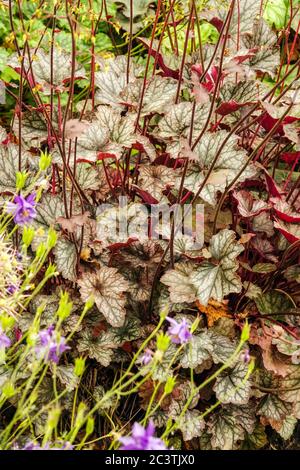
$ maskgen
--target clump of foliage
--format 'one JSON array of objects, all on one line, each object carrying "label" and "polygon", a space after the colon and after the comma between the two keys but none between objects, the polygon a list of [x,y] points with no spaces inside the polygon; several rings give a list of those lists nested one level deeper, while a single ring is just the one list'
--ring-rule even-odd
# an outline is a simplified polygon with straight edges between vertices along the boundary
[{"label": "clump of foliage", "polygon": [[[123,2],[55,1],[4,3],[0,70],[6,101],[1,108],[0,155],[0,187],[1,207],[0,232],[0,448],[35,448],[86,449],[141,448],[140,434],[144,434],[148,448],[211,449],[250,449],[296,447],[300,381],[299,266],[300,225],[299,108],[300,60],[298,50],[300,22],[298,1],[273,2],[260,0]],[[204,207],[202,247],[193,248],[199,226],[190,233],[178,235],[175,214],[170,225],[160,223],[161,236],[156,238],[150,220],[151,206],[187,206],[191,217],[200,204]],[[126,221],[127,236],[120,240],[110,228],[120,216],[119,197],[127,198],[129,216]]]}]

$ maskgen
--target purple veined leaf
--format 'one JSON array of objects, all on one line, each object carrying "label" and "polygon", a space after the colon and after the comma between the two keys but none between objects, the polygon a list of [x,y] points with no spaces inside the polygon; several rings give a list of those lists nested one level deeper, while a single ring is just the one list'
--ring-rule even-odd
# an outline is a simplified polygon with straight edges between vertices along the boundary
[{"label": "purple veined leaf", "polygon": [[211,297],[218,301],[222,301],[229,293],[234,292],[239,293],[242,288],[241,278],[236,274],[239,266],[237,259],[240,253],[244,250],[243,246],[235,241],[235,232],[225,229],[212,237],[210,243],[209,250],[215,262],[207,261],[202,262],[192,273],[190,278],[193,285],[197,290],[197,298],[202,305],[207,305]]},{"label": "purple veined leaf", "polygon": [[216,110],[216,114],[217,113],[223,116],[231,113],[236,111],[244,106],[258,102],[263,96],[266,92],[267,88],[257,81],[253,80],[244,80],[237,83],[226,82],[220,89],[220,98],[222,102]]},{"label": "purple veined leaf", "polygon": [[274,235],[274,224],[269,213],[267,212],[261,212],[261,213],[255,216],[251,219],[252,226],[252,230],[255,232],[262,232],[266,233],[267,237],[270,237]]},{"label": "purple veined leaf", "polygon": [[167,285],[169,289],[170,297],[171,302],[178,303],[186,302],[189,303],[196,301],[197,288],[193,284],[191,277],[195,269],[195,265],[191,263],[182,263],[184,262],[175,264],[175,269],[167,271],[161,278],[160,280],[163,284]]},{"label": "purple veined leaf", "polygon": [[55,263],[58,271],[60,272],[65,279],[75,282],[77,278],[76,273],[77,257],[77,253],[75,245],[70,241],[63,238],[60,238],[57,242],[54,248]]},{"label": "purple veined leaf", "polygon": [[[11,143],[7,145],[0,144],[0,193],[5,192],[14,194],[16,190],[16,175],[19,170],[19,149],[17,145]],[[25,150],[22,150],[21,171],[25,171],[28,165],[32,163],[32,157],[30,153]],[[32,181],[34,175],[34,171],[27,179],[25,183],[25,189],[29,186]]]},{"label": "purple veined leaf", "polygon": [[96,338],[86,327],[80,334],[80,340],[77,347],[80,352],[87,352],[88,356],[89,357],[96,360],[98,362],[104,367],[108,367],[111,362],[113,358],[114,352],[118,346],[114,340],[113,336],[110,331],[101,331],[99,335]]},{"label": "purple veined leaf", "polygon": [[225,405],[215,414],[210,417],[208,421],[208,430],[211,434],[211,444],[213,449],[232,450],[234,449],[237,442],[243,440],[246,434],[253,432],[256,422],[255,415],[255,411],[252,406],[247,405],[245,406],[241,406]]},{"label": "purple veined leaf", "polygon": [[[253,27],[253,22],[254,20],[260,12],[260,3],[256,0],[244,0],[238,4],[235,4],[233,13],[230,25],[229,32],[232,38],[236,38],[238,34],[243,35],[247,33],[251,34]],[[228,4],[221,2],[221,3],[216,0],[210,1],[209,7],[203,12],[203,16],[207,19],[220,31],[228,12]]]},{"label": "purple veined leaf", "polygon": [[242,284],[237,272],[239,265],[236,259],[245,248],[240,244],[236,243],[235,238],[235,232],[225,229],[214,235],[211,239],[209,250],[214,262],[210,261],[203,261],[199,265],[191,263],[179,263],[175,264],[175,269],[168,270],[161,278],[161,282],[169,287],[170,299],[174,303],[186,302],[191,303],[197,300],[203,305],[207,305],[211,298],[219,301],[223,300],[225,296],[232,292],[240,292],[242,288]]}]

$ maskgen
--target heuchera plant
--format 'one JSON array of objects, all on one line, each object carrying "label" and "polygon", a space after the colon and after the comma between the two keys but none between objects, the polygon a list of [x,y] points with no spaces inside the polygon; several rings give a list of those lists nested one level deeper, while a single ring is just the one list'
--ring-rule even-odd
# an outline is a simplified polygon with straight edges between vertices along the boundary
[{"label": "heuchera plant", "polygon": [[[48,1],[31,13],[29,2],[8,2],[4,9],[11,35],[8,62],[3,78],[9,106],[0,131],[0,193],[2,209],[0,223],[0,410],[1,416],[0,445],[1,449],[165,449],[249,449],[293,447],[299,411],[300,363],[299,283],[300,209],[299,125],[300,113],[299,2],[290,0],[276,7],[264,0],[117,2],[63,1]],[[201,227],[204,243],[195,249],[196,230],[193,221],[190,233],[179,233],[174,213],[168,222],[161,216],[158,237],[150,217],[152,207],[187,207],[186,217],[197,218],[199,204],[204,208]],[[114,223],[121,223],[120,198],[127,198],[126,237],[113,232]],[[31,27],[44,19],[38,39]]]}]

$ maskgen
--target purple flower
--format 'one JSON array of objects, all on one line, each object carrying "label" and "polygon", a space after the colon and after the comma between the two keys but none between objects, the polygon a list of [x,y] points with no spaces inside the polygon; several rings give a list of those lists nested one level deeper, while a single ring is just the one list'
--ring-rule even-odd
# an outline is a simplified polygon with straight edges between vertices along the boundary
[{"label": "purple flower", "polygon": [[145,428],[138,423],[134,423],[131,437],[122,437],[118,440],[123,444],[120,450],[165,450],[167,449],[164,443],[161,439],[154,437],[155,428],[151,420],[146,428]]},{"label": "purple flower", "polygon": [[0,329],[0,350],[4,350],[9,347],[10,347],[11,343],[11,341],[9,337],[3,332],[1,328]]},{"label": "purple flower", "polygon": [[60,443],[54,443],[54,447],[52,443],[47,443],[43,446],[42,446],[38,443],[32,441],[28,441],[21,449],[18,445],[16,446],[15,446],[14,450],[30,450],[28,451],[37,450],[42,450],[40,451],[47,450],[73,450],[74,446],[70,443],[68,442],[64,442],[61,446],[57,447]]},{"label": "purple flower", "polygon": [[36,352],[39,358],[44,358],[48,362],[53,362],[57,364],[62,353],[71,348],[66,345],[66,341],[63,336],[59,336],[55,330],[53,325],[52,325],[46,329],[40,331],[38,335],[38,340],[39,344],[36,348]]},{"label": "purple flower", "polygon": [[152,358],[152,351],[150,349],[146,349],[144,354],[141,357],[141,362],[143,365],[147,365],[151,362]]},{"label": "purple flower", "polygon": [[12,295],[17,289],[17,286],[13,284],[10,284],[7,288],[7,290],[8,294]]},{"label": "purple flower", "polygon": [[251,358],[250,354],[249,349],[244,350],[241,354],[241,358],[244,363],[247,364],[250,362]]},{"label": "purple flower", "polygon": [[15,223],[19,225],[25,225],[30,222],[36,217],[36,213],[35,206],[36,204],[35,199],[35,195],[34,193],[25,198],[21,195],[14,198],[14,202],[9,202],[6,209],[8,213],[13,214]]},{"label": "purple flower", "polygon": [[178,344],[182,344],[186,343],[191,339],[192,335],[189,330],[189,328],[186,319],[181,319],[183,320],[179,323],[174,319],[169,317],[165,317],[169,322],[171,325],[168,330],[168,332],[171,337],[172,342]]}]

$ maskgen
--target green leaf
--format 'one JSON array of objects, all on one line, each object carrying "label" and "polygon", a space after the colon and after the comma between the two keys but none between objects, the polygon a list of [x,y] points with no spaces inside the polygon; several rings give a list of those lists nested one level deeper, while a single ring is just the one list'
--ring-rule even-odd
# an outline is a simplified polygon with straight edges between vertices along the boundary
[{"label": "green leaf", "polygon": [[121,345],[125,342],[135,340],[139,338],[141,333],[141,323],[139,319],[134,317],[129,317],[125,319],[124,325],[118,328],[110,328],[110,333],[111,333],[116,344]]},{"label": "green leaf", "polygon": [[286,25],[289,17],[289,13],[286,0],[266,0],[265,3],[263,13],[263,17],[268,24],[272,27],[273,25],[278,30],[283,29]]},{"label": "green leaf", "polygon": [[252,450],[259,449],[263,447],[267,444],[268,441],[264,426],[259,423],[256,426],[252,433],[247,434],[241,448],[243,450]]},{"label": "green leaf", "polygon": [[298,283],[300,283],[300,266],[296,265],[295,265],[287,268],[284,272],[284,277],[289,281],[295,281]]},{"label": "green leaf", "polygon": [[256,273],[264,273],[273,272],[277,269],[275,265],[271,263],[257,263],[252,267],[252,271]]},{"label": "green leaf", "polygon": [[263,294],[255,299],[256,306],[261,314],[272,314],[288,312],[293,306],[292,302],[291,302],[287,296],[275,290],[271,290]]}]

